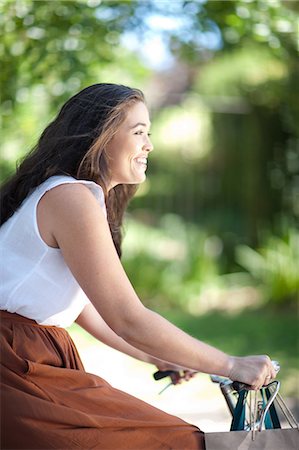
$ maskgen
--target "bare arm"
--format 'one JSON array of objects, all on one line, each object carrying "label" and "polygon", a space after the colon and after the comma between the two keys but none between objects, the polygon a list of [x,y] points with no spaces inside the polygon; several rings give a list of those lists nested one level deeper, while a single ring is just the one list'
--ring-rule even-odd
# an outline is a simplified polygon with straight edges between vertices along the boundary
[{"label": "bare arm", "polygon": [[[163,361],[143,352],[132,346],[125,341],[112,330],[106,323],[92,304],[87,304],[76,320],[76,323],[97,339],[107,345],[119,351],[142,361],[160,366],[164,365],[166,361]],[[177,370],[181,368],[175,366],[172,368]],[[170,368],[167,364],[168,369]]]},{"label": "bare arm", "polygon": [[269,357],[252,357],[246,363],[246,358],[231,357],[221,351],[190,336],[179,329],[159,315],[143,306],[129,281],[116,253],[107,222],[96,200],[88,188],[82,185],[62,185],[48,192],[45,196],[44,207],[46,209],[52,234],[59,247],[68,266],[84,291],[104,320],[115,333],[132,346],[159,359],[197,371],[228,376],[236,369],[239,360],[243,361],[244,370],[239,373],[238,380],[251,384],[261,384],[261,380],[269,373],[273,374]]}]

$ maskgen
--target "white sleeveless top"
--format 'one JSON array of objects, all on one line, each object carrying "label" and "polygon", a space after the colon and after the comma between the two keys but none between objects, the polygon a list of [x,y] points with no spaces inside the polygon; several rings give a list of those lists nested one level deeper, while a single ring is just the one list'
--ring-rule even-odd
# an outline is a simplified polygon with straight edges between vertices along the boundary
[{"label": "white sleeveless top", "polygon": [[100,186],[91,181],[77,180],[69,176],[53,176],[40,185],[25,199],[20,207],[0,228],[0,310],[5,310],[12,313],[16,313],[34,320],[39,324],[66,327],[72,324],[89,301],[70,271],[63,258],[60,249],[49,247],[43,240],[39,232],[37,222],[37,206],[40,199],[47,191],[56,186],[67,183],[77,183],[86,184],[98,201],[106,216],[106,211],[103,191]]}]

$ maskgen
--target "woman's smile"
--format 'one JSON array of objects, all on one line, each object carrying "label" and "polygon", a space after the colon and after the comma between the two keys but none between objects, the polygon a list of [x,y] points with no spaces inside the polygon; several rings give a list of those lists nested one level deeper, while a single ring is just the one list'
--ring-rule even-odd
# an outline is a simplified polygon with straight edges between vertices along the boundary
[{"label": "woman's smile", "polygon": [[136,159],[135,157],[133,161],[137,163],[142,169],[146,170],[147,166],[147,158],[145,157],[137,157]]}]

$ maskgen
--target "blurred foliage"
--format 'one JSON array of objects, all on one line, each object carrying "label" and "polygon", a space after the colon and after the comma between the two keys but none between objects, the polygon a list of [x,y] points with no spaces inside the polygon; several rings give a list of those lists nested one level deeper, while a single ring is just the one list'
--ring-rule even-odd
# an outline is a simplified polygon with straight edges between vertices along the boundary
[{"label": "blurred foliage", "polygon": [[202,231],[193,225],[188,225],[178,216],[169,214],[162,217],[158,227],[148,226],[132,220],[128,220],[127,230],[124,242],[124,266],[136,290],[145,303],[155,308],[178,306],[185,310],[192,300],[198,298],[207,285],[215,284],[218,273],[217,260],[222,250],[222,242],[215,236],[208,236]]},{"label": "blurred foliage", "polygon": [[[83,85],[88,85],[92,80],[96,79],[101,71],[110,63],[118,60],[120,64],[126,66],[126,55],[119,52],[120,33],[125,29],[134,10],[134,2],[127,0],[119,2],[83,1],[56,1],[46,2],[38,0],[1,1],[1,24],[2,32],[1,57],[3,64],[0,81],[1,87],[2,100],[6,105],[6,111],[19,101],[26,97],[26,89],[41,83],[51,95],[48,100],[56,106],[71,95]],[[138,73],[138,65],[133,68]]]},{"label": "blurred foliage", "polygon": [[192,224],[188,224],[177,215],[169,214],[163,216],[155,226],[142,224],[131,217],[127,219],[127,228],[124,241],[124,252],[123,263],[127,273],[142,301],[150,307],[159,310],[167,310],[173,307],[196,314],[201,314],[208,310],[217,309],[235,314],[245,307],[256,307],[271,302],[275,304],[287,306],[296,305],[299,299],[299,234],[294,230],[289,232],[285,239],[272,236],[267,240],[263,248],[256,251],[247,246],[238,246],[236,250],[236,261],[239,265],[239,272],[224,274],[221,262],[221,256],[223,252],[223,241],[216,235],[210,235]]},{"label": "blurred foliage", "polygon": [[[50,102],[57,100],[62,101],[84,84],[88,84],[110,61],[117,61],[122,55],[120,48],[121,37],[124,32],[131,30],[137,34],[141,44],[148,38],[149,33],[155,33],[155,23],[162,24],[158,19],[173,20],[172,26],[158,27],[174,53],[181,53],[191,62],[202,62],[211,58],[216,50],[227,51],[246,46],[253,42],[266,46],[277,59],[296,61],[297,51],[297,23],[299,6],[297,2],[278,0],[261,0],[201,1],[179,0],[172,2],[133,0],[112,1],[106,0],[75,0],[45,2],[41,0],[4,0],[0,6],[1,17],[0,21],[2,38],[0,51],[3,67],[0,78],[2,101],[7,103],[5,108],[10,108],[18,100],[17,91],[41,83],[51,92]],[[209,40],[216,43],[210,48]],[[25,95],[21,90],[19,98]],[[124,57],[120,63],[125,64]],[[139,70],[134,65],[134,71]]]},{"label": "blurred foliage", "polygon": [[277,237],[271,236],[263,247],[255,251],[247,246],[239,246],[236,250],[236,258],[240,265],[248,271],[259,285],[263,292],[265,300],[277,304],[289,303],[299,301],[299,233],[295,230],[290,230],[284,240]]},{"label": "blurred foliage", "polygon": [[201,32],[206,32],[208,39],[216,28],[219,32],[221,42],[219,48],[229,52],[238,46],[240,48],[255,43],[269,48],[279,58],[287,59],[296,57],[297,49],[297,23],[299,8],[297,2],[276,0],[255,0],[251,1],[237,0],[226,1],[214,0],[201,3],[190,1],[184,1],[185,12],[189,10],[189,26],[190,33],[185,33],[186,41],[182,48],[184,54],[194,60],[200,55],[206,58],[211,57],[211,53],[207,52],[207,43],[202,38]]}]

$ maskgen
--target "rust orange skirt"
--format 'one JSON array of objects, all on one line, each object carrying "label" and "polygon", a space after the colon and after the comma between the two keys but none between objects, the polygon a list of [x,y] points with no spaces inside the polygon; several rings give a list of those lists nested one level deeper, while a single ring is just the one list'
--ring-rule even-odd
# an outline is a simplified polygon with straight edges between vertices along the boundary
[{"label": "rust orange skirt", "polygon": [[204,435],[199,429],[175,417],[165,413],[129,395],[114,388],[98,376],[86,373],[74,344],[66,330],[52,326],[42,326],[31,320],[18,315],[0,311],[1,334],[0,338],[1,372],[1,449],[60,449],[143,450],[174,449],[181,450],[204,449]]}]

